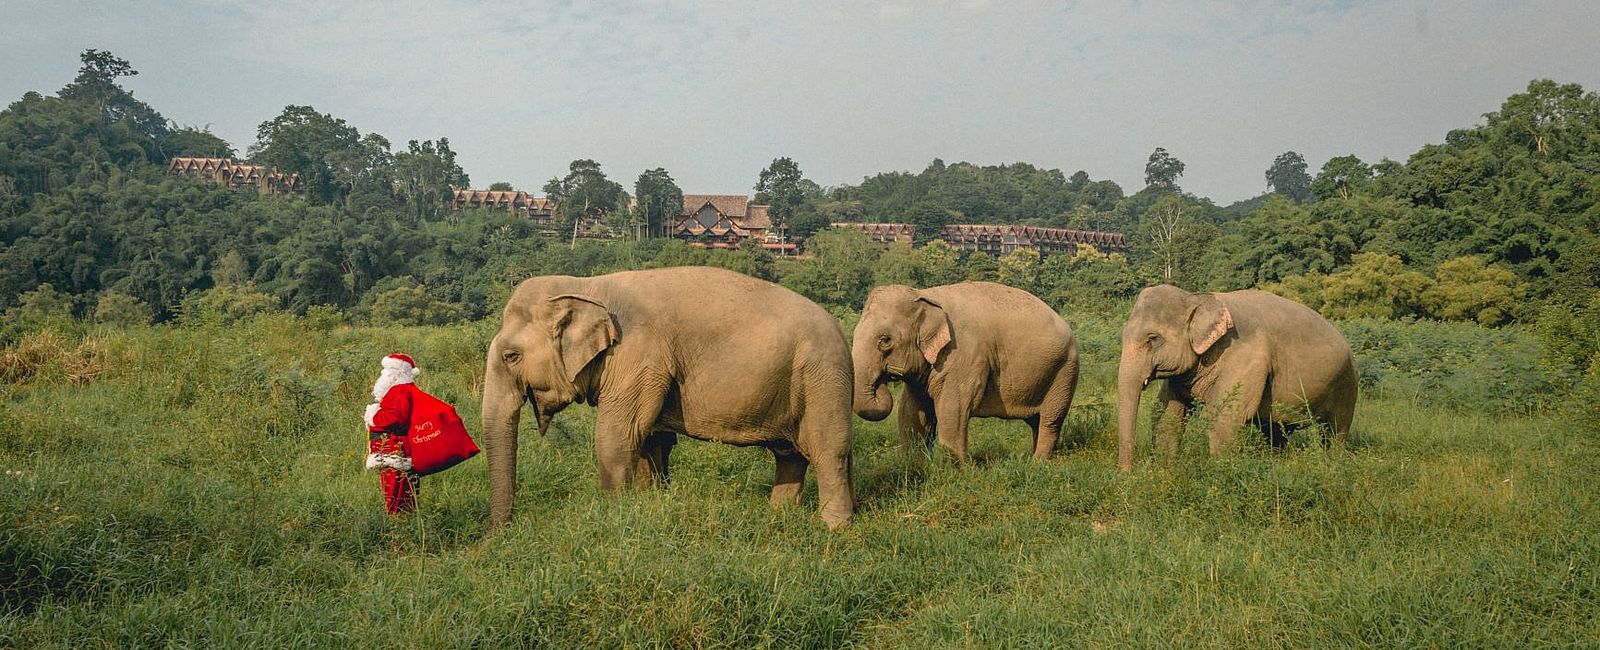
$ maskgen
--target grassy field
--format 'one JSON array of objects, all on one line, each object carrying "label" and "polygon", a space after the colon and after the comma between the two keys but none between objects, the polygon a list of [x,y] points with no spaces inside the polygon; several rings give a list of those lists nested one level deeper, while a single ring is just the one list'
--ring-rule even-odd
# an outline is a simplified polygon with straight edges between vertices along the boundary
[{"label": "grassy field", "polygon": [[[597,491],[588,410],[569,408],[550,437],[524,433],[517,518],[508,529],[484,536],[488,481],[482,458],[425,481],[417,516],[383,516],[373,474],[363,471],[360,415],[379,355],[408,350],[425,369],[419,383],[476,420],[481,351],[491,327],[309,330],[306,322],[279,316],[238,328],[158,328],[57,337],[37,334],[9,350],[0,407],[0,647],[681,647],[1597,647],[1600,631],[1600,434],[1505,394],[1541,390],[1518,383],[1519,360],[1461,348],[1462,370],[1412,368],[1369,331],[1357,343],[1368,382],[1348,452],[1308,444],[1208,461],[1193,434],[1175,465],[1144,460],[1130,476],[1114,472],[1113,322],[1078,323],[1087,363],[1065,450],[1050,462],[1030,462],[1025,425],[983,419],[973,429],[976,463],[962,467],[901,452],[890,424],[856,422],[858,524],[831,534],[815,516],[814,486],[803,508],[772,510],[764,503],[773,468],[767,453],[688,440],[677,447],[671,488],[607,498]],[[1419,365],[1453,363],[1447,351],[1424,351]],[[1391,326],[1435,342],[1428,324]]]}]

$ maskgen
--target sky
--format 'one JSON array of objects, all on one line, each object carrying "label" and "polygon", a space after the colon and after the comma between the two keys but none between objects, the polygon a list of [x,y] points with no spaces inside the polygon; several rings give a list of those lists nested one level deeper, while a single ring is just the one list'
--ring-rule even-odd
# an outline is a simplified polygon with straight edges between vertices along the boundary
[{"label": "sky", "polygon": [[1455,128],[1472,126],[1538,77],[1600,90],[1600,1],[1481,0],[1415,1],[1048,2],[977,0],[767,2],[759,0],[330,2],[326,0],[106,2],[0,0],[0,101],[12,102],[28,91],[54,92],[73,79],[83,49],[111,50],[141,72],[121,84],[178,124],[208,128],[243,153],[255,140],[256,127],[291,105],[309,105],[404,147],[408,140],[447,137],[476,187],[502,180],[535,192],[577,158],[590,158],[630,190],[640,171],[664,166],[686,193],[750,193],[760,171],[780,155],[795,159],[807,177],[825,186],[855,184],[881,171],[921,171],[934,158],[987,165],[1020,162],[1117,181],[1129,194],[1143,187],[1143,165],[1157,146],[1185,162],[1182,188],[1225,205],[1266,191],[1264,172],[1276,156],[1291,149],[1304,155],[1313,173],[1331,156],[1400,160]]}]

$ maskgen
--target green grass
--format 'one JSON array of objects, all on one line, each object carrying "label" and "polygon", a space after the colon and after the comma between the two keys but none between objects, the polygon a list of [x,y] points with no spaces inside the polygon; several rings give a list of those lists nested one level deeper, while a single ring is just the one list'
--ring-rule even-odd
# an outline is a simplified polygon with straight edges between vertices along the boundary
[{"label": "green grass", "polygon": [[1600,623],[1600,433],[1549,414],[1493,415],[1423,403],[1398,390],[1362,402],[1348,452],[1305,445],[1208,461],[1201,437],[1191,434],[1174,465],[1143,459],[1131,475],[1117,474],[1111,394],[1114,324],[1079,324],[1087,364],[1065,449],[1049,463],[1028,460],[1029,432],[1021,423],[979,420],[973,430],[974,464],[959,466],[902,453],[890,423],[856,423],[858,524],[831,534],[815,516],[814,486],[802,508],[770,509],[765,502],[773,466],[767,453],[688,440],[676,447],[672,487],[609,498],[597,493],[588,410],[569,408],[550,437],[523,434],[517,517],[506,530],[484,536],[488,481],[482,458],[424,481],[418,515],[391,519],[381,514],[375,476],[360,469],[365,439],[358,422],[378,356],[409,350],[423,366],[422,387],[456,403],[472,424],[486,326],[306,332],[303,323],[278,317],[233,330],[164,328],[93,334],[92,356],[112,369],[88,384],[72,384],[48,368],[0,390],[0,648],[380,646],[384,647],[1196,647],[1596,647]]}]

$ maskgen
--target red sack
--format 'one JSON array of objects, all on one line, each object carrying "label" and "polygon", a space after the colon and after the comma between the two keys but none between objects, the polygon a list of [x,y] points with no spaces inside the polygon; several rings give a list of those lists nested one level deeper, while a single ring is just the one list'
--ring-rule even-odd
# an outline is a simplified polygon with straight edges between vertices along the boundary
[{"label": "red sack", "polygon": [[453,406],[421,391],[415,390],[409,433],[406,439],[406,450],[412,462],[412,471],[419,475],[427,475],[443,471],[478,454],[480,450],[470,436]]}]

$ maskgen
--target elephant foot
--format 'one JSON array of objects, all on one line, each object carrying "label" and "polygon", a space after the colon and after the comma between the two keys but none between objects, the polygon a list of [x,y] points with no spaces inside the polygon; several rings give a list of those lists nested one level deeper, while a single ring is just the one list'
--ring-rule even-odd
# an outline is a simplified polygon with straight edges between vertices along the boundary
[{"label": "elephant foot", "polygon": [[831,513],[824,511],[819,515],[828,527],[830,531],[837,531],[850,526],[853,522],[853,514],[849,513],[840,514],[836,513]]}]

